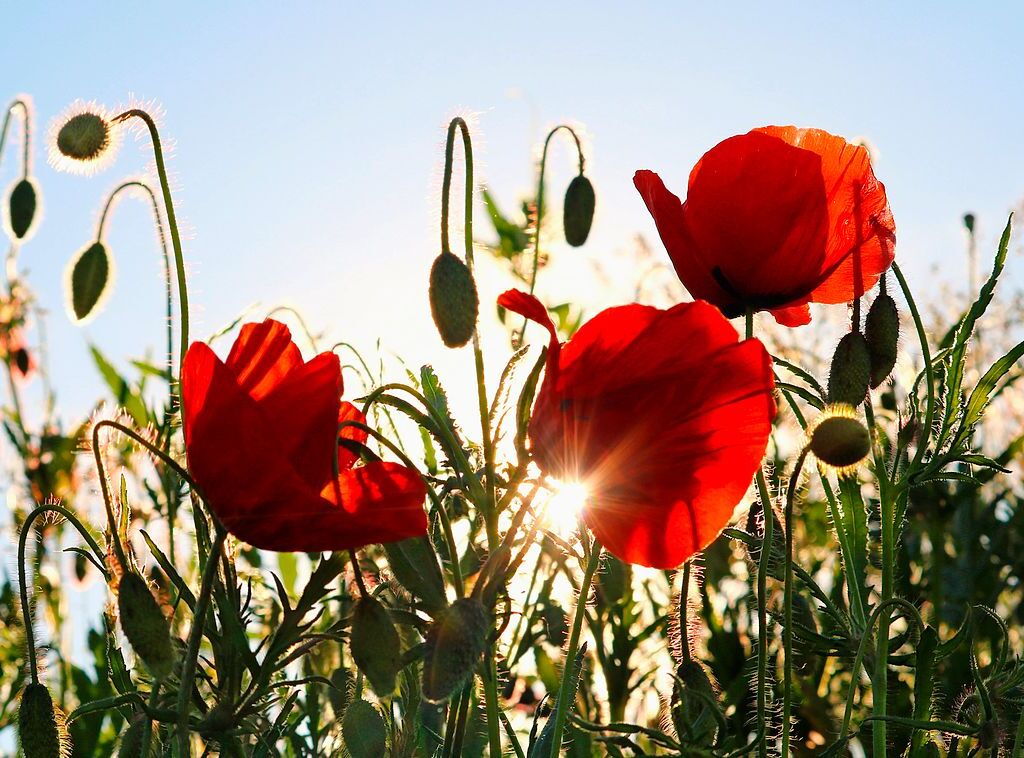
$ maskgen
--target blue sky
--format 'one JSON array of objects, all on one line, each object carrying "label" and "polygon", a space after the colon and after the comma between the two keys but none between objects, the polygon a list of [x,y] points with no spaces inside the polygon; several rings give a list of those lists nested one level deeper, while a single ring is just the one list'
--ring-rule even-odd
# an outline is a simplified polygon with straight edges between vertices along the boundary
[{"label": "blue sky", "polygon": [[[436,214],[442,128],[459,109],[476,113],[480,175],[510,207],[533,183],[532,150],[547,126],[566,118],[583,123],[589,131],[599,207],[588,255],[620,249],[639,231],[658,244],[653,225],[630,181],[635,168],[654,168],[681,193],[691,164],[718,140],[768,122],[813,125],[850,137],[867,135],[878,148],[877,173],[887,185],[898,228],[897,255],[920,293],[941,277],[963,281],[962,212],[977,212],[985,251],[991,248],[1008,212],[1024,195],[1024,153],[1019,136],[1024,117],[1023,7],[1006,3],[793,4],[555,3],[482,4],[441,10],[415,3],[368,5],[257,3],[174,4],[77,3],[45,8],[29,3],[6,6],[0,47],[1,99],[30,92],[43,126],[76,97],[117,105],[133,94],[164,106],[163,134],[177,144],[171,163],[191,274],[194,336],[208,335],[252,303],[298,305],[317,328],[369,347],[378,335],[416,366],[442,353],[428,320],[424,279],[437,248]],[[22,257],[43,305],[50,309],[51,361],[61,404],[69,415],[81,414],[101,389],[87,358],[87,339],[120,361],[161,345],[162,308],[158,258],[144,205],[126,202],[116,213],[108,239],[118,263],[116,291],[105,312],[84,330],[70,325],[62,307],[62,276],[67,259],[89,239],[101,199],[122,177],[139,174],[149,161],[146,144],[128,141],[112,169],[89,179],[54,173],[37,150],[37,171],[46,201],[46,219]],[[553,159],[551,182],[567,181],[571,159],[561,150]],[[0,166],[0,182],[5,187],[17,171],[16,153],[9,150]],[[557,294],[573,297],[570,281]]]}]

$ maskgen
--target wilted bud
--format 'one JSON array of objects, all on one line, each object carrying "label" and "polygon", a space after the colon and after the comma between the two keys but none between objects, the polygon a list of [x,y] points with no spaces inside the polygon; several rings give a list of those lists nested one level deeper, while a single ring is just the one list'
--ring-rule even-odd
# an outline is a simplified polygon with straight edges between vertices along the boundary
[{"label": "wilted bud", "polygon": [[102,242],[97,241],[84,248],[71,263],[66,283],[69,309],[77,321],[81,322],[94,315],[109,289],[111,266],[109,253]]},{"label": "wilted bud", "polygon": [[895,301],[887,294],[882,294],[875,299],[867,313],[865,325],[865,339],[867,343],[870,357],[871,387],[876,388],[882,384],[892,372],[896,362],[899,333],[899,317]]},{"label": "wilted bud", "polygon": [[574,247],[580,247],[586,242],[592,225],[595,207],[595,194],[593,186],[589,179],[581,173],[570,182],[566,192],[563,207],[563,227],[567,243]]},{"label": "wilted bud", "polygon": [[430,274],[429,297],[433,319],[444,344],[451,348],[461,347],[470,341],[476,328],[479,306],[477,290],[472,275],[464,262],[452,253],[444,251],[435,259]]},{"label": "wilted bud", "polygon": [[363,597],[357,603],[353,613],[350,643],[353,660],[366,677],[375,693],[381,697],[389,696],[395,689],[397,676],[402,667],[400,638],[387,610],[379,601],[371,597]]},{"label": "wilted bud", "polygon": [[368,702],[360,699],[352,702],[347,708],[342,723],[342,733],[348,754],[353,758],[384,758],[387,750],[387,730],[384,722],[376,708]]},{"label": "wilted bud", "polygon": [[871,373],[871,361],[867,343],[863,335],[858,332],[850,332],[841,339],[836,348],[831,365],[828,383],[828,398],[830,403],[843,403],[856,406],[863,402],[867,394]]},{"label": "wilted bud", "polygon": [[[151,755],[159,754],[153,748],[157,740],[157,731],[154,724],[145,715],[140,713],[135,716],[126,730],[122,734],[118,751],[118,758],[147,758]],[[150,736],[150,746],[149,755],[144,755],[143,751],[147,730]]]},{"label": "wilted bud", "polygon": [[826,414],[809,431],[808,447],[819,462],[837,470],[841,474],[849,473],[862,461],[866,458],[870,451],[870,438],[867,428],[853,414],[853,408],[849,406],[840,406],[827,409]]},{"label": "wilted bud", "polygon": [[133,650],[154,677],[161,679],[169,675],[173,670],[175,659],[169,624],[159,604],[143,578],[130,571],[125,571],[120,580],[118,591],[118,608],[123,631]]},{"label": "wilted bud", "polygon": [[426,700],[436,703],[445,701],[462,686],[479,662],[487,646],[487,638],[492,626],[491,615],[477,598],[463,598],[456,601],[437,618],[427,634],[428,653],[424,662],[422,690]]},{"label": "wilted bud", "polygon": [[38,199],[38,192],[33,180],[25,178],[16,183],[9,194],[7,206],[7,220],[8,230],[15,239],[23,241],[28,237],[33,228],[33,224],[37,217]]},{"label": "wilted bud", "polygon": [[18,726],[19,738],[25,758],[63,758],[71,754],[71,744],[67,731],[63,712],[55,705],[49,692],[43,684],[37,682],[27,685],[22,695],[18,713]]}]

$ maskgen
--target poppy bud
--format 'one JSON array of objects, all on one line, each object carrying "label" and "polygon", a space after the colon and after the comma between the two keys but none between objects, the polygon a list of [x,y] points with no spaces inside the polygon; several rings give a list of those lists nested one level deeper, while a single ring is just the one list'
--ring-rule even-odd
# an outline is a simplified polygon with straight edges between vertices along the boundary
[{"label": "poppy bud", "polygon": [[809,449],[820,462],[845,473],[851,470],[870,453],[870,437],[867,429],[859,420],[853,417],[853,408],[841,406],[830,410],[829,414],[819,421],[810,432]]},{"label": "poppy bud", "polygon": [[963,222],[966,229],[969,233],[973,233],[975,225],[975,215],[972,213],[966,213],[963,217]]},{"label": "poppy bud", "polygon": [[126,571],[121,578],[118,590],[118,606],[122,629],[132,648],[152,675],[159,680],[172,673],[175,657],[170,634],[170,627],[162,609],[144,579],[131,571]]},{"label": "poppy bud", "polygon": [[72,160],[88,162],[98,159],[110,145],[112,137],[110,124],[104,116],[99,113],[91,111],[85,111],[68,118],[57,132],[56,141],[57,148],[61,154]]},{"label": "poppy bud", "polygon": [[22,695],[18,713],[18,729],[21,746],[25,758],[59,758],[70,754],[71,746],[63,712],[55,705],[49,692],[43,684],[36,682],[27,685]]},{"label": "poppy bud", "polygon": [[353,660],[366,677],[376,694],[381,697],[389,696],[395,689],[397,676],[402,667],[400,638],[387,610],[379,601],[371,597],[363,597],[357,603],[353,613],[350,643]]},{"label": "poppy bud", "polygon": [[478,599],[470,597],[457,600],[438,617],[428,632],[427,638],[428,652],[424,662],[422,687],[425,700],[436,703],[444,702],[461,687],[479,662],[487,644],[487,637],[492,625],[490,614]]},{"label": "poppy bud", "polygon": [[348,669],[344,667],[339,667],[331,674],[330,679],[333,686],[328,690],[327,695],[335,714],[340,714],[344,712],[349,702],[352,676]]},{"label": "poppy bud", "polygon": [[867,314],[865,324],[865,337],[869,351],[871,372],[871,387],[876,388],[884,382],[895,366],[899,333],[899,317],[895,301],[887,293],[876,297]]},{"label": "poppy bud", "polygon": [[18,240],[23,240],[29,235],[36,217],[38,195],[33,181],[25,178],[15,184],[9,195],[7,208],[8,214],[7,219],[10,233]]},{"label": "poppy bud", "polygon": [[830,403],[844,403],[855,407],[863,402],[867,394],[871,373],[871,359],[867,343],[863,335],[858,332],[850,332],[839,341],[833,357],[828,383],[828,395]]},{"label": "poppy bud", "polygon": [[479,306],[477,290],[472,275],[465,263],[451,252],[444,251],[435,259],[430,274],[429,297],[433,319],[444,344],[451,348],[461,347],[470,341],[476,328]]},{"label": "poppy bud", "polygon": [[566,192],[563,207],[563,227],[567,243],[574,247],[580,247],[586,242],[592,225],[595,207],[595,194],[593,186],[589,179],[581,173],[570,182]]},{"label": "poppy bud", "polygon": [[672,715],[678,734],[697,733],[693,736],[703,742],[713,743],[719,720],[712,716],[712,709],[718,709],[718,697],[710,678],[701,664],[693,660],[682,663],[677,670],[678,680],[673,692]]},{"label": "poppy bud", "polygon": [[110,257],[104,243],[97,241],[83,249],[72,262],[67,282],[67,295],[70,309],[76,319],[80,322],[93,315],[101,301],[108,291],[108,284],[110,280]]},{"label": "poppy bud", "polygon": [[385,724],[376,708],[367,701],[360,699],[352,702],[347,708],[342,724],[342,733],[348,754],[355,758],[384,758],[387,750],[386,737],[387,733]]},{"label": "poppy bud", "polygon": [[119,758],[150,758],[142,753],[147,730],[150,732],[150,754],[158,754],[152,749],[156,736],[156,730],[153,723],[144,715],[140,713],[133,718],[130,724],[121,737],[120,745],[117,754]]}]

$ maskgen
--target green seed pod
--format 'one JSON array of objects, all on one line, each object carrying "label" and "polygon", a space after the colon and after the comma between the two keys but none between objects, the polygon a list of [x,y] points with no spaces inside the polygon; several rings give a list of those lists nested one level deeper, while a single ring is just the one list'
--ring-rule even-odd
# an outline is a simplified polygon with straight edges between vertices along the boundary
[{"label": "green seed pod", "polygon": [[73,160],[87,162],[97,160],[110,146],[112,139],[110,123],[100,113],[86,111],[70,117],[58,131],[56,141],[57,148],[62,155]]},{"label": "green seed pod", "polygon": [[491,614],[477,598],[463,598],[456,601],[438,617],[428,632],[427,639],[428,651],[424,662],[422,687],[424,698],[431,702],[438,703],[445,701],[461,687],[479,662],[487,645],[487,638],[492,626]]},{"label": "green seed pod", "polygon": [[170,634],[170,626],[160,606],[144,579],[127,570],[121,578],[118,593],[118,606],[122,629],[132,648],[154,677],[162,679],[172,672],[176,660]]},{"label": "green seed pod", "polygon": [[828,383],[829,403],[844,403],[855,407],[863,402],[867,394],[871,373],[871,361],[867,343],[863,335],[858,332],[850,332],[842,338],[838,344],[832,361]]},{"label": "green seed pod", "polygon": [[25,758],[63,758],[71,754],[71,745],[63,712],[55,705],[49,692],[43,684],[37,682],[27,685],[22,695],[18,713],[18,728],[19,738]]},{"label": "green seed pod", "polygon": [[865,324],[865,336],[870,356],[871,378],[871,388],[877,388],[887,379],[895,366],[899,333],[899,317],[896,304],[892,297],[886,294],[876,297],[867,314]]},{"label": "green seed pod", "polygon": [[353,613],[350,642],[352,658],[379,697],[386,697],[394,692],[397,676],[402,667],[400,638],[388,611],[379,601],[371,597],[364,597],[357,602]]},{"label": "green seed pod", "polygon": [[563,227],[567,243],[574,247],[580,247],[585,243],[589,235],[593,221],[595,206],[595,194],[593,186],[589,179],[581,173],[570,182],[566,192],[563,207]]},{"label": "green seed pod", "polygon": [[81,322],[95,314],[109,291],[111,267],[110,256],[104,244],[97,241],[83,249],[72,262],[67,280],[67,294],[70,310],[76,320]]},{"label": "green seed pod", "polygon": [[429,297],[433,319],[444,344],[451,348],[457,348],[467,344],[472,337],[476,327],[479,305],[477,290],[472,276],[464,261],[448,251],[441,253],[434,262],[430,274]]},{"label": "green seed pod", "polygon": [[870,451],[870,440],[867,428],[859,420],[841,411],[839,414],[826,417],[815,425],[810,435],[809,448],[816,458],[822,463],[844,472],[850,470],[866,458]]},{"label": "green seed pod", "polygon": [[387,749],[386,738],[387,733],[385,724],[376,708],[368,702],[360,699],[352,702],[347,708],[342,723],[342,732],[348,753],[354,758],[384,758]]},{"label": "green seed pod", "polygon": [[34,222],[37,216],[38,194],[34,181],[26,178],[16,182],[9,195],[7,206],[7,223],[9,232],[16,240],[25,240],[32,230]]},{"label": "green seed pod", "polygon": [[158,754],[158,750],[153,750],[157,742],[157,732],[153,723],[145,715],[140,713],[133,718],[130,724],[121,737],[118,753],[118,758],[150,758],[142,754],[147,730],[150,732],[150,744],[149,755]]}]

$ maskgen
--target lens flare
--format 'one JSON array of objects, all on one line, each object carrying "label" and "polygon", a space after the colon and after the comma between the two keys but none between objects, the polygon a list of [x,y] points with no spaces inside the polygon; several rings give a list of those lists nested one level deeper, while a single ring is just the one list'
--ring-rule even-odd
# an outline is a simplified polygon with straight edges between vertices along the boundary
[{"label": "lens flare", "polygon": [[589,497],[589,491],[585,484],[578,482],[559,482],[555,480],[549,480],[548,484],[550,493],[546,509],[546,520],[554,531],[562,535],[571,534],[576,528],[579,516],[586,504]]}]

